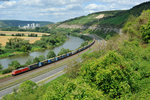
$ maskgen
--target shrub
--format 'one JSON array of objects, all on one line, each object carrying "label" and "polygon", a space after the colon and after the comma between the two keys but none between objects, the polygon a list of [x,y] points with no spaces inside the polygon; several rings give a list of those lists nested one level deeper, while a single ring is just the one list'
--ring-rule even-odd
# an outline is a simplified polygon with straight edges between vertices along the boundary
[{"label": "shrub", "polygon": [[39,60],[41,61],[45,60],[45,56],[44,55],[40,55],[42,56],[39,56]]},{"label": "shrub", "polygon": [[11,38],[13,39],[9,39],[9,40],[6,44],[5,48],[10,49],[17,50],[18,51],[22,51],[27,52],[25,51],[31,50],[31,46],[29,42],[29,41],[19,38]]},{"label": "shrub", "polygon": [[60,52],[59,51],[58,56],[61,55],[65,54],[69,52],[71,52],[71,50],[63,48],[62,48]]},{"label": "shrub", "polygon": [[149,20],[148,24],[144,25],[142,25],[140,30],[142,35],[142,39],[147,43],[150,42],[150,22]]},{"label": "shrub", "polygon": [[36,63],[40,62],[40,58],[39,57],[35,57],[33,60],[34,63]]},{"label": "shrub", "polygon": [[36,83],[32,81],[29,80],[24,82],[19,86],[19,92],[23,93],[23,95],[27,95],[33,93],[33,89],[37,87]]},{"label": "shrub", "polygon": [[127,63],[122,61],[124,61],[124,58],[120,55],[117,53],[113,52],[109,52],[107,55],[100,59],[87,61],[87,63],[82,66],[81,69],[81,73],[80,73],[83,78],[87,82],[93,86],[95,86],[106,94],[108,94],[111,98],[115,98],[119,97],[124,94],[134,92],[138,89],[137,85],[135,81],[136,79],[140,78],[140,77],[139,73],[134,73],[134,72]]},{"label": "shrub", "polygon": [[84,47],[84,46],[88,45],[88,42],[86,41],[82,43],[80,47]]},{"label": "shrub", "polygon": [[17,61],[12,61],[10,65],[9,63],[9,68],[12,69],[16,69],[21,67],[20,63]]},{"label": "shrub", "polygon": [[2,71],[3,67],[0,63],[0,71]]},{"label": "shrub", "polygon": [[69,65],[68,66],[66,69],[66,71],[67,77],[72,78],[76,78],[79,74],[80,69],[81,67],[81,63],[79,63],[75,61],[76,62],[74,62]]},{"label": "shrub", "polygon": [[54,51],[50,50],[48,53],[47,57],[48,59],[51,58],[55,57],[56,55]]},{"label": "shrub", "polygon": [[2,74],[10,73],[12,70],[11,68],[7,68],[2,70]]},{"label": "shrub", "polygon": [[32,64],[33,60],[30,58],[26,61],[25,65],[29,65]]}]

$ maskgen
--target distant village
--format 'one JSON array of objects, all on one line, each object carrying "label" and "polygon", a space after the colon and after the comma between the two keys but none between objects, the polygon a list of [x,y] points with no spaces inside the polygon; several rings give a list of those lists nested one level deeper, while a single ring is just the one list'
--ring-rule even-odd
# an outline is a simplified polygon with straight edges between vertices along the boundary
[{"label": "distant village", "polygon": [[32,23],[33,24],[28,24],[25,26],[19,26],[21,25],[17,26],[21,29],[35,29],[36,27],[40,27],[40,24]]}]

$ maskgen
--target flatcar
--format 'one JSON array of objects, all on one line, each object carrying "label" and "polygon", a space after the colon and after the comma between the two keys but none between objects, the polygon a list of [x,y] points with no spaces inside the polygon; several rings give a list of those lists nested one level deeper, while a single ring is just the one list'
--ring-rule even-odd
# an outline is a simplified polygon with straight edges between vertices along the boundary
[{"label": "flatcar", "polygon": [[43,66],[48,64],[48,60],[43,60],[45,61],[42,61]]},{"label": "flatcar", "polygon": [[31,65],[30,65],[27,67],[31,70],[38,68],[38,64],[36,63]]},{"label": "flatcar", "polygon": [[70,52],[66,54],[68,55],[66,56],[71,56],[72,54],[72,52]]},{"label": "flatcar", "polygon": [[50,64],[56,61],[56,58],[51,58],[53,59],[48,59],[48,64]]}]

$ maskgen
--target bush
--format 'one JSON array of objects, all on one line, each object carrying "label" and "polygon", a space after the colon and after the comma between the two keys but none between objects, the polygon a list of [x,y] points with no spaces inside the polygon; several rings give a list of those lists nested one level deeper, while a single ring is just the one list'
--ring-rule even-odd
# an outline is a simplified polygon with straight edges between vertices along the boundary
[{"label": "bush", "polygon": [[60,52],[59,51],[58,56],[61,55],[65,54],[69,52],[71,52],[71,50],[63,48],[62,48]]},{"label": "bush", "polygon": [[140,77],[139,73],[135,73],[126,62],[123,62],[124,60],[122,56],[114,52],[109,52],[106,56],[100,59],[96,60],[92,61],[94,60],[87,61],[87,63],[82,66],[81,69],[81,73],[80,73],[83,78],[84,79],[90,84],[95,86],[106,94],[107,94],[112,98],[117,98],[124,94],[129,93],[135,92],[136,89],[137,91],[138,86],[135,80],[140,78]]},{"label": "bush", "polygon": [[82,43],[80,47],[84,47],[84,46],[88,45],[88,42],[86,41]]},{"label": "bush", "polygon": [[33,60],[34,63],[36,63],[40,62],[40,58],[39,57],[35,57]]},{"label": "bush", "polygon": [[149,20],[148,24],[144,25],[142,25],[140,30],[142,35],[142,39],[147,43],[149,43],[150,41],[150,22]]},{"label": "bush", "polygon": [[76,62],[74,62],[69,65],[68,66],[66,69],[66,71],[67,77],[71,78],[75,78],[79,75],[80,67],[81,67],[81,63],[79,63],[75,61]]},{"label": "bush", "polygon": [[0,63],[0,73],[2,71],[3,67]]},{"label": "bush", "polygon": [[12,70],[11,68],[7,68],[2,70],[2,74],[10,73]]},{"label": "bush", "polygon": [[9,68],[12,69],[16,69],[21,67],[20,63],[17,61],[12,61],[10,65],[9,63]]},{"label": "bush", "polygon": [[31,58],[27,60],[25,64],[25,65],[29,65],[33,63],[33,60]]},{"label": "bush", "polygon": [[137,18],[136,18],[132,16],[129,18],[129,20],[125,25],[123,29],[123,33],[124,32],[128,34],[130,34],[131,37],[135,37],[135,36],[139,38],[142,38],[145,42],[149,42],[148,41],[150,38],[149,32],[150,32],[149,30],[150,24],[149,20],[150,22],[150,14],[149,16],[150,10],[146,10],[148,11],[143,11],[143,13]]},{"label": "bush", "polygon": [[49,86],[42,99],[47,100],[57,100],[61,99],[68,100],[80,100],[95,99],[95,100],[100,98],[102,99],[105,97],[101,94],[103,93],[92,88],[87,84],[84,82],[83,82],[79,79],[77,79],[77,81],[74,80],[70,81],[72,80],[68,81],[70,82],[66,81],[65,84],[59,83],[58,82],[50,86]]},{"label": "bush", "polygon": [[56,55],[54,51],[50,50],[48,53],[47,57],[48,59],[51,58],[55,57]]},{"label": "bush", "polygon": [[39,56],[39,60],[41,61],[45,60],[45,56],[44,55],[40,55],[42,56]]},{"label": "bush", "polygon": [[4,50],[2,50],[2,44],[0,42],[0,54],[3,54],[4,52]]},{"label": "bush", "polygon": [[31,50],[31,46],[29,42],[29,41],[19,38],[11,38],[13,39],[9,39],[9,40],[6,44],[5,48],[10,49],[17,50],[18,51],[22,51],[27,52],[25,51]]},{"label": "bush", "polygon": [[29,95],[27,94],[33,93],[33,89],[37,87],[37,84],[34,82],[29,80],[24,82],[19,86],[19,92],[20,92],[24,95]]}]

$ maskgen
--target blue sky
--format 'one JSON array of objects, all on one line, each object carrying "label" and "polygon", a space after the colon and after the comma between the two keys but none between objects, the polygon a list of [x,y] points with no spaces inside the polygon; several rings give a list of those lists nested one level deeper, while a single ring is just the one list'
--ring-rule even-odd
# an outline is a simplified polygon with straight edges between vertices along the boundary
[{"label": "blue sky", "polygon": [[149,0],[7,0],[0,0],[0,20],[6,20],[4,19],[15,20],[23,20],[42,21],[48,21],[57,22],[66,20],[72,18],[80,16],[89,14],[90,13],[101,11],[112,10],[120,10],[129,9],[136,5]]}]

